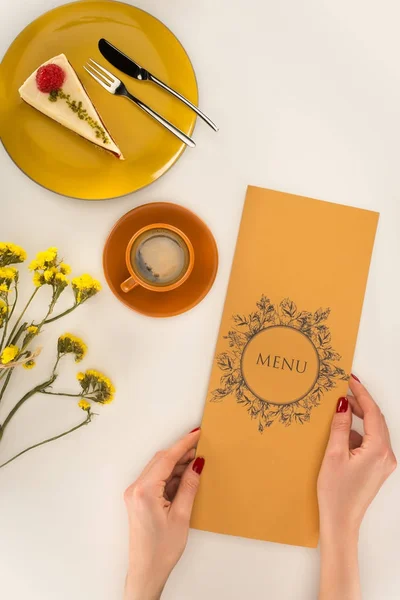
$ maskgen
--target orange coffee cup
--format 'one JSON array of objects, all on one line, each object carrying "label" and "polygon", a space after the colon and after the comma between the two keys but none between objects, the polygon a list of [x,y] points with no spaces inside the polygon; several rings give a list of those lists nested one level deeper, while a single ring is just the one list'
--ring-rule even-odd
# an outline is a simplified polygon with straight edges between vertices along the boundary
[{"label": "orange coffee cup", "polygon": [[[160,223],[156,223],[144,227],[135,233],[127,245],[125,256],[127,268],[131,276],[120,284],[121,290],[126,293],[138,286],[143,287],[151,291],[160,292],[166,292],[176,289],[188,279],[194,267],[194,251],[193,246],[189,238],[180,230],[172,225]],[[169,282],[168,278],[165,283],[158,281],[156,276],[146,264],[145,266],[149,274],[147,279],[144,273],[144,267],[140,268],[140,250],[146,242],[157,237],[165,237],[177,243],[181,249],[184,257],[184,261],[183,266],[175,278],[173,277]]]}]

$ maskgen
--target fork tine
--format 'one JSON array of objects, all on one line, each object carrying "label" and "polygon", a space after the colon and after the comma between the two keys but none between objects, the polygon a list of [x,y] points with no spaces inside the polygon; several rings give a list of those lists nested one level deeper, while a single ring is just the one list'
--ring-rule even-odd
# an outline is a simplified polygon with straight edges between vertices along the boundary
[{"label": "fork tine", "polygon": [[[110,79],[112,83],[114,83],[119,82],[119,78],[118,80],[114,75],[104,68],[99,64],[97,62],[90,58],[89,60],[103,73],[98,73],[100,74],[104,73],[103,77],[104,76],[105,76]],[[91,64],[92,68],[95,68],[92,66]]]},{"label": "fork tine", "polygon": [[[99,78],[88,68],[84,65],[84,67],[83,68],[88,72],[90,76],[94,79],[105,89],[110,92],[111,92],[111,90],[110,85],[106,83]],[[91,66],[89,65],[88,65],[89,67]]]},{"label": "fork tine", "polygon": [[90,69],[94,72],[106,83],[110,86],[115,83],[106,78],[106,76],[104,75],[97,69],[92,65],[89,63],[87,63],[88,68]]}]

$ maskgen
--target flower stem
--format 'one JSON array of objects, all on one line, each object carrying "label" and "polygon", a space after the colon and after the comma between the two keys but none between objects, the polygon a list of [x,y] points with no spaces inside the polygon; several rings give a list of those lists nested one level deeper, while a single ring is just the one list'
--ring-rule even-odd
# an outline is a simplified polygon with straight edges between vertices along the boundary
[{"label": "flower stem", "polygon": [[74,310],[79,305],[75,304],[73,306],[56,316],[49,319],[46,319],[43,324],[48,324],[59,319],[60,318],[68,314]]},{"label": "flower stem", "polygon": [[13,370],[12,368],[10,369],[9,369],[5,380],[3,384],[2,388],[0,392],[0,403],[2,399],[8,384],[12,374]]},{"label": "flower stem", "polygon": [[1,341],[0,346],[0,353],[3,348],[3,344],[7,334],[7,330],[10,318],[11,318],[12,313],[9,315],[8,316],[9,306],[8,298],[6,295],[5,302],[6,302],[7,316],[4,327]]},{"label": "flower stem", "polygon": [[16,283],[14,286],[14,288],[15,296],[13,305],[9,318],[11,319],[12,317],[17,304],[18,298],[18,287]]},{"label": "flower stem", "polygon": [[[5,390],[7,386],[14,370],[14,368],[10,368],[8,369],[4,369],[2,373],[0,373],[0,382],[7,374],[7,380],[6,380],[2,389],[0,393],[0,402],[2,398]],[[17,333],[15,334],[13,339],[11,340],[11,344],[16,344],[22,332],[25,330],[27,324],[25,321],[20,327]]]},{"label": "flower stem", "polygon": [[40,288],[36,288],[27,303],[14,326],[9,336],[7,343],[8,346],[10,342],[19,325],[25,313],[35,296],[39,289]]},{"label": "flower stem", "polygon": [[24,322],[20,327],[10,342],[12,344],[16,344],[19,338],[24,331],[27,325],[27,322]]},{"label": "flower stem", "polygon": [[90,423],[92,416],[89,412],[85,420],[85,421],[65,432],[56,436],[47,439],[39,443],[33,445],[27,448],[10,459],[4,463],[0,465],[0,469],[4,467],[19,457],[31,450],[66,436],[82,427],[87,424]]},{"label": "flower stem", "polygon": [[50,385],[54,382],[57,376],[53,374],[50,379],[43,383],[38,385],[22,397],[20,400],[9,413],[2,426],[2,433],[3,435],[7,426],[15,414],[24,403],[31,397],[37,393],[41,391]]},{"label": "flower stem", "polygon": [[42,390],[38,390],[40,393],[50,395],[64,396],[73,397],[82,397],[82,394],[73,394],[61,392],[55,392],[47,391],[44,389]]},{"label": "flower stem", "polygon": [[[45,316],[37,327],[37,336],[40,334],[41,330],[47,318],[51,313],[54,308],[56,301],[53,294],[53,297],[48,309],[48,310]],[[25,342],[20,351],[20,356],[23,351],[28,347],[32,340],[32,339],[27,338],[29,339]],[[25,329],[27,323],[26,323],[22,326],[21,326],[16,336],[16,340],[19,340],[18,339],[21,334]]]},{"label": "flower stem", "polygon": [[54,374],[52,375],[54,375],[58,366],[59,362],[62,357],[59,353],[57,356],[57,359],[54,365],[52,373]]}]

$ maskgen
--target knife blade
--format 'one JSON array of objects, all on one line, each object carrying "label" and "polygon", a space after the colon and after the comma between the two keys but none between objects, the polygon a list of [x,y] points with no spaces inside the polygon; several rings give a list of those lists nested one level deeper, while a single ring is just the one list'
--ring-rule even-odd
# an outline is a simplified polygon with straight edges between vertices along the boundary
[{"label": "knife blade", "polygon": [[139,80],[149,80],[149,73],[138,64],[117,48],[105,39],[101,39],[98,44],[99,49],[104,58],[119,70],[132,77]]},{"label": "knife blade", "polygon": [[101,38],[98,44],[99,50],[104,58],[111,64],[119,70],[137,80],[142,81],[149,81],[154,83],[170,93],[190,108],[208,124],[214,131],[218,131],[218,127],[196,106],[185,97],[152,74],[104,38]]}]

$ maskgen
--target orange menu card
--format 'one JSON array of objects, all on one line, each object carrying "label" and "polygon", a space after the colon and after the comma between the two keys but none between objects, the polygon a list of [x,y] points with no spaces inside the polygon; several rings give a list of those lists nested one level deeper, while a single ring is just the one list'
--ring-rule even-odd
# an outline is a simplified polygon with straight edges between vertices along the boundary
[{"label": "orange menu card", "polygon": [[209,385],[198,453],[207,459],[192,519],[193,528],[227,534],[315,548],[318,542],[319,529],[316,490],[317,477],[329,434],[330,424],[339,396],[346,395],[378,219],[378,213],[249,186],[247,194]]}]

